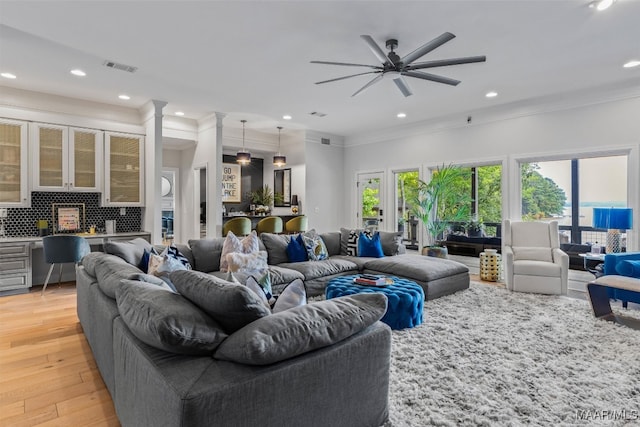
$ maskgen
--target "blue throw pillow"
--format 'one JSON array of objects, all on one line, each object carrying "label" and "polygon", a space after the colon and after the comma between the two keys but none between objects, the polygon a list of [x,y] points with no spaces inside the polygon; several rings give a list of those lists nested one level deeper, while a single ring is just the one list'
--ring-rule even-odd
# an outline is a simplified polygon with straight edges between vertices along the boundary
[{"label": "blue throw pillow", "polygon": [[627,260],[617,263],[616,270],[620,275],[630,277],[636,277],[640,278],[640,260]]},{"label": "blue throw pillow", "polygon": [[148,273],[148,268],[150,256],[150,254],[158,255],[157,251],[152,247],[150,251],[145,249],[143,255],[139,264],[138,267],[141,270],[145,273]]},{"label": "blue throw pillow", "polygon": [[308,254],[304,243],[302,238],[299,233],[296,238],[291,238],[288,245],[286,250],[288,257],[289,262],[303,262],[308,260]]},{"label": "blue throw pillow", "polygon": [[384,253],[382,247],[380,239],[380,235],[377,231],[371,238],[366,233],[361,232],[358,239],[358,256],[363,257],[372,257],[379,258],[384,257]]}]

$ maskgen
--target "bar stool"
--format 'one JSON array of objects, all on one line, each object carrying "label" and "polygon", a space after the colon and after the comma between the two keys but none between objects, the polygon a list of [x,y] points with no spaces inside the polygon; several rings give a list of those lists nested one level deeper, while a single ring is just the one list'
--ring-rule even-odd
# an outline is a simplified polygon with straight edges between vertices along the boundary
[{"label": "bar stool", "polygon": [[230,230],[237,236],[248,236],[251,232],[251,220],[246,217],[237,217],[229,220],[223,225],[223,237],[227,237],[226,236]]},{"label": "bar stool", "polygon": [[278,234],[282,233],[283,229],[283,222],[281,217],[275,216],[269,216],[259,221],[256,226],[256,231],[258,235],[265,232],[270,233]]},{"label": "bar stool", "polygon": [[303,215],[291,219],[285,223],[285,231],[288,233],[298,233],[307,231],[308,225],[308,218]]},{"label": "bar stool", "polygon": [[46,278],[42,291],[43,296],[45,291],[55,264],[60,264],[59,279],[58,284],[60,284],[62,275],[63,263],[78,263],[84,256],[90,252],[90,247],[86,239],[82,237],[73,235],[52,235],[43,237],[43,248],[45,261],[51,265]]}]

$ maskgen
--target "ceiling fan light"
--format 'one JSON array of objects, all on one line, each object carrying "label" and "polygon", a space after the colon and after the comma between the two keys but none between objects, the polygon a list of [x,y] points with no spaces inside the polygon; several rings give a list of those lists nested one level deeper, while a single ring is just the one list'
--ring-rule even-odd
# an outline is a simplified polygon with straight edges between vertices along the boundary
[{"label": "ceiling fan light", "polygon": [[401,73],[397,71],[387,71],[389,72],[384,72],[383,75],[384,78],[392,79],[396,79],[400,77],[401,77]]},{"label": "ceiling fan light", "polygon": [[283,155],[279,153],[273,157],[273,165],[277,167],[282,167],[286,165],[286,156]]},{"label": "ceiling fan light", "polygon": [[640,66],[640,60],[631,60],[623,65],[624,68],[631,68],[635,67]]}]

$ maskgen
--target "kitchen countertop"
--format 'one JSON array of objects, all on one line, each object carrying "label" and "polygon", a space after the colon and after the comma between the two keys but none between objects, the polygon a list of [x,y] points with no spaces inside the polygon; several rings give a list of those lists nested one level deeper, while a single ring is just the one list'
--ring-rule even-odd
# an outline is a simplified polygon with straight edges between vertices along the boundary
[{"label": "kitchen countertop", "polygon": [[[137,232],[133,232],[111,233],[110,234],[104,233],[97,233],[93,234],[87,233],[78,233],[74,235],[76,235],[84,237],[90,241],[96,239],[102,240],[114,237],[128,237],[126,236],[137,237],[146,234],[150,235],[150,232],[142,231]],[[30,242],[37,243],[41,242],[43,237],[39,236],[17,236],[15,237],[10,237],[0,238],[0,244],[7,243],[23,243]]]}]

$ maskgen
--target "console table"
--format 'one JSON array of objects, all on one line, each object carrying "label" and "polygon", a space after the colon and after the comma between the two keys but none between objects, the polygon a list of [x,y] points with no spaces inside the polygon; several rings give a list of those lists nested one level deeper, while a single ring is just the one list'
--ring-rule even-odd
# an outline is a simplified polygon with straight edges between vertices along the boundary
[{"label": "console table", "polygon": [[[19,293],[26,293],[33,285],[43,284],[48,270],[48,265],[44,260],[42,237],[23,236],[25,237],[0,238],[0,296]],[[101,234],[92,234],[84,233],[80,235],[87,239],[93,251],[101,251],[104,242],[118,240],[130,240],[140,236],[150,242],[150,232],[127,232],[125,233]],[[75,281],[75,270],[67,269],[62,277],[64,281]]]}]

